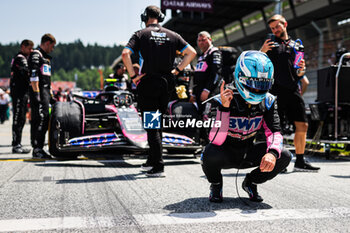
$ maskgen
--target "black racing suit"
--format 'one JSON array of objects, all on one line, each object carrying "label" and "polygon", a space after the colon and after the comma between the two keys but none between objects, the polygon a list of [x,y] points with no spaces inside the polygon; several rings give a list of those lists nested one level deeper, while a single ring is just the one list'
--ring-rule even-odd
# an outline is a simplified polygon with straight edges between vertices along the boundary
[{"label": "black racing suit", "polygon": [[30,88],[30,98],[32,118],[31,119],[31,143],[33,148],[37,148],[42,149],[44,145],[45,137],[46,133],[48,129],[49,115],[49,106],[51,95],[50,91],[51,87],[51,57],[44,51],[39,47],[31,53],[28,60],[29,68],[31,75],[30,80],[37,80],[37,78],[39,82],[40,96],[40,102],[38,102],[36,98],[32,88]]},{"label": "black racing suit", "polygon": [[[287,167],[291,159],[291,153],[283,148],[283,138],[280,132],[280,124],[276,104],[275,97],[269,93],[263,102],[257,105],[248,105],[236,91],[228,109],[220,105],[217,114],[216,120],[221,122],[221,127],[213,127],[210,133],[209,138],[211,142],[206,147],[201,157],[202,163],[202,168],[207,178],[210,183],[222,184],[223,180],[222,178],[221,169],[234,168],[239,168],[239,169],[259,166],[262,158],[267,152],[271,153],[277,158],[275,168],[270,172],[261,172],[259,167],[255,169],[247,175],[250,181],[257,184],[265,182],[274,177],[285,168]],[[265,131],[266,142],[255,143],[254,140],[258,130],[263,127]]]},{"label": "black racing suit", "polygon": [[[125,47],[133,53],[139,53],[142,61],[140,65],[141,67],[141,73],[146,74],[140,81],[137,86],[137,101],[143,117],[146,111],[158,111],[164,114],[166,112],[170,94],[175,88],[173,77],[171,72],[176,54],[176,50],[182,51],[185,50],[188,44],[180,35],[172,31],[162,27],[158,24],[152,24],[143,29],[135,32]],[[158,129],[146,128],[150,150],[147,163],[157,169],[164,169],[164,164],[162,158],[162,126]]]},{"label": "black racing suit", "polygon": [[211,46],[204,54],[199,57],[196,66],[194,75],[193,92],[196,98],[196,99],[200,113],[203,113],[204,107],[202,105],[202,101],[200,101],[200,97],[203,90],[207,90],[210,94],[209,97],[214,95],[218,93],[218,85],[221,79],[222,79],[220,75],[221,69],[222,58],[221,57],[221,53],[219,49],[213,46]]},{"label": "black racing suit", "polygon": [[10,83],[11,95],[13,107],[13,113],[12,136],[12,147],[17,146],[21,144],[22,136],[22,132],[26,119],[27,105],[28,101],[29,79],[29,72],[27,58],[22,52],[18,52],[11,62],[11,78]]}]

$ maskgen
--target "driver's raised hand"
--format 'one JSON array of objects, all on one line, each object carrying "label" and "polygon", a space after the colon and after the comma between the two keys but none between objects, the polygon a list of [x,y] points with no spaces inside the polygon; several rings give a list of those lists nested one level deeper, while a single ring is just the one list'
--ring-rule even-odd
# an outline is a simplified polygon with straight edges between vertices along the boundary
[{"label": "driver's raised hand", "polygon": [[224,107],[229,107],[230,105],[230,103],[233,98],[233,91],[230,89],[224,89],[225,81],[223,81],[220,88],[220,95],[223,108]]}]

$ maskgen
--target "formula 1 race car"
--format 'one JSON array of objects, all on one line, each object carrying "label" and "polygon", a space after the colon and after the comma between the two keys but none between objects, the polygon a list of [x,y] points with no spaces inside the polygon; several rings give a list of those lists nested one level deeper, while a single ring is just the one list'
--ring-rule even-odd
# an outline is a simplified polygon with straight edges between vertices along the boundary
[{"label": "formula 1 race car", "polygon": [[[112,149],[119,154],[126,151],[134,153],[148,151],[147,134],[143,127],[142,120],[133,102],[133,96],[129,91],[104,90],[94,98],[75,95],[74,101],[68,102],[57,102],[52,108],[49,129],[49,151],[54,157],[73,158],[77,157],[80,153],[90,151],[96,151],[104,149]],[[198,141],[198,134],[190,132],[188,137],[186,134],[178,134],[169,127],[163,134],[163,148],[174,153],[193,153],[202,148]],[[177,104],[178,107],[184,104]]]}]

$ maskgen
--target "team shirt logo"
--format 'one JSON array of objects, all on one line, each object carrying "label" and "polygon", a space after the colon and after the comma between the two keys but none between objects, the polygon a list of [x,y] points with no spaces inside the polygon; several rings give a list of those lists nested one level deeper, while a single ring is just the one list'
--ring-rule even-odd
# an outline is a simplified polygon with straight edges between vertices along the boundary
[{"label": "team shirt logo", "polygon": [[155,37],[166,37],[166,33],[157,32],[151,31],[151,35]]},{"label": "team shirt logo", "polygon": [[198,62],[195,69],[196,72],[205,72],[208,67],[207,63],[205,62],[207,61],[200,61],[202,62]]},{"label": "team shirt logo", "polygon": [[157,32],[151,31],[151,35],[150,40],[153,41],[158,45],[162,45],[166,43],[167,41],[171,41],[170,40],[169,36],[168,38],[165,32]]},{"label": "team shirt logo", "polygon": [[40,69],[42,74],[47,76],[51,76],[51,66],[47,64],[43,64]]}]

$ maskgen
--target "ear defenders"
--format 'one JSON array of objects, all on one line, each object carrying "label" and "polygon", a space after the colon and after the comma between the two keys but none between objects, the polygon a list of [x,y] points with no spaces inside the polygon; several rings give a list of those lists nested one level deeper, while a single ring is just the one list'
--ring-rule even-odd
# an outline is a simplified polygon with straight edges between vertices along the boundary
[{"label": "ear defenders", "polygon": [[[141,17],[141,21],[146,23],[149,17],[148,13],[148,9],[146,8],[144,12],[140,15]],[[158,21],[159,23],[164,21],[165,17],[165,15],[160,11],[158,15],[157,16]]]}]

